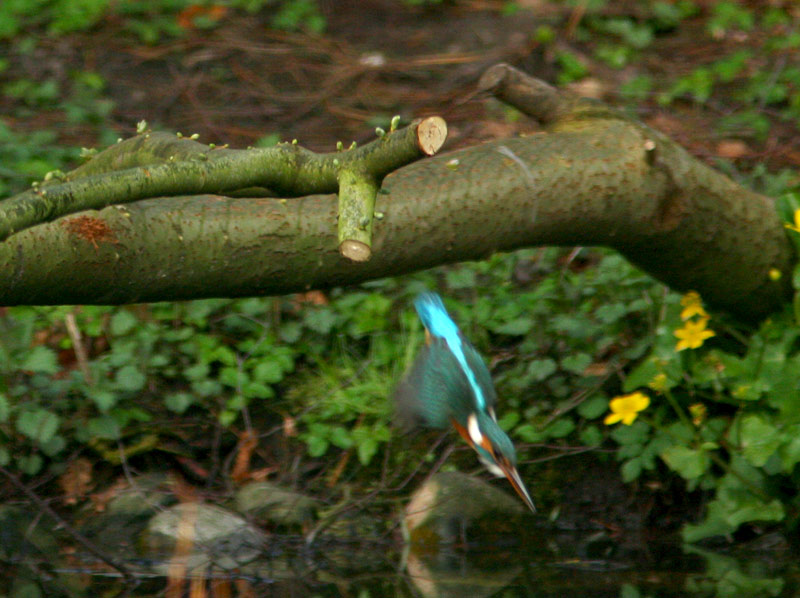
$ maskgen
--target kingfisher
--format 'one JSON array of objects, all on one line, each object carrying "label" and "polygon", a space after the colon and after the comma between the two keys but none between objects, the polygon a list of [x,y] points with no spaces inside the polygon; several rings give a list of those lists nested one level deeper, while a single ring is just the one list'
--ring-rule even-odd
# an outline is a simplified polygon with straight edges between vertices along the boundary
[{"label": "kingfisher", "polygon": [[497,396],[488,368],[474,347],[460,331],[446,310],[440,296],[432,292],[424,292],[415,299],[414,305],[425,329],[425,342],[410,369],[399,383],[394,395],[398,419],[407,427],[418,425],[434,428],[446,429],[453,426],[467,443],[476,451],[481,462],[494,475],[507,478],[519,496],[532,511],[536,511],[534,504],[517,470],[515,449],[511,440],[498,424],[495,409]]}]

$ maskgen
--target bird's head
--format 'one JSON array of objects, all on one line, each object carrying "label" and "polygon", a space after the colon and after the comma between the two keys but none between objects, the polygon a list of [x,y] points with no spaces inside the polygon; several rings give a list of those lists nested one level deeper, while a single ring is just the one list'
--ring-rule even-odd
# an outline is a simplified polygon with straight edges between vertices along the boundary
[{"label": "bird's head", "polygon": [[464,425],[454,421],[455,426],[461,435],[477,453],[481,461],[490,472],[499,477],[506,477],[512,485],[517,493],[532,511],[536,511],[534,504],[517,470],[516,461],[516,452],[511,440],[498,424],[494,416],[494,411],[480,412],[469,414]]}]

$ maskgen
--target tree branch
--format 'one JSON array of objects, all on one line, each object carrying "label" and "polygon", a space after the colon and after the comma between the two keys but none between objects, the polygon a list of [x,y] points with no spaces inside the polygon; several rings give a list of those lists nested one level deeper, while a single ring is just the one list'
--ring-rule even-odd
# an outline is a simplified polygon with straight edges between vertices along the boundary
[{"label": "tree branch", "polygon": [[112,204],[126,204],[148,198],[206,193],[229,193],[252,187],[265,187],[284,197],[295,197],[315,193],[336,192],[341,173],[358,173],[377,187],[388,173],[420,157],[434,154],[444,142],[444,135],[431,144],[430,129],[447,131],[440,117],[430,117],[397,131],[393,131],[362,147],[329,154],[317,154],[294,144],[280,144],[273,148],[238,150],[212,147],[162,133],[145,133],[118,144],[93,158],[90,163],[66,175],[62,182],[50,181],[0,202],[0,241],[21,230],[81,211],[101,209]]},{"label": "tree branch", "polygon": [[[353,263],[342,258],[331,223],[337,216],[336,196],[314,195],[291,200],[226,198],[206,195],[143,201],[82,214],[25,230],[0,245],[0,304],[118,303],[284,293],[347,284],[418,270],[445,263],[484,258],[494,252],[538,245],[599,245],[614,248],[644,270],[678,290],[696,289],[708,304],[752,321],[777,309],[789,298],[794,255],[771,199],[749,191],[697,161],[663,135],[598,103],[580,100],[546,111],[558,114],[545,133],[488,143],[411,164],[387,176],[374,208],[384,216],[373,223],[373,256],[369,262]],[[769,276],[771,268],[784,274],[776,281]]]}]

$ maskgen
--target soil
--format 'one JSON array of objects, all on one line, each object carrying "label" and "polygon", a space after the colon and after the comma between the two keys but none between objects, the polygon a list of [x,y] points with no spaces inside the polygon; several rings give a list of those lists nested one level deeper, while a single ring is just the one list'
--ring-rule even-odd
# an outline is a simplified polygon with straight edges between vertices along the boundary
[{"label": "soil", "polygon": [[[144,119],[154,127],[200,135],[201,141],[246,146],[271,133],[322,152],[332,150],[337,142],[366,141],[396,113],[409,119],[438,113],[447,120],[450,133],[446,149],[534,130],[537,124],[474,92],[478,77],[490,65],[504,61],[552,83],[557,75],[556,55],[567,49],[589,66],[592,76],[575,85],[581,93],[619,104],[618,86],[638,74],[650,74],[657,83],[673,79],[736,49],[759,48],[764,39],[739,33],[713,40],[704,32],[702,17],[687,21],[673,31],[660,32],[655,42],[627,67],[614,71],[595,58],[596,39],[578,42],[577,23],[586,15],[566,3],[526,0],[515,3],[522,8],[512,16],[504,16],[502,0],[470,0],[414,7],[397,0],[323,0],[320,4],[328,26],[323,36],[277,32],[269,26],[272,15],[268,8],[252,15],[224,11],[214,29],[194,29],[188,19],[185,37],[148,47],[125,29],[121,19],[110,17],[89,32],[54,39],[42,38],[32,53],[14,58],[2,78],[11,80],[24,76],[35,81],[55,80],[68,90],[73,72],[96,71],[107,81],[107,95],[115,102],[110,124],[124,137],[133,134],[137,122]],[[738,108],[722,96],[702,105],[685,101],[662,109],[652,96],[636,107],[639,117],[674,137],[694,154],[711,162],[719,153],[736,160],[765,162],[769,170],[800,165],[800,139],[793,124],[773,118],[770,139],[764,143],[739,136],[722,137],[714,134],[714,120]],[[55,110],[39,110],[10,124],[29,130],[48,129],[58,131],[62,144],[97,146],[97,125],[69,123],[57,105]],[[608,2],[605,11],[628,15],[642,12],[637,2]],[[547,46],[535,41],[534,31],[547,24],[556,32],[559,41]],[[15,100],[0,96],[0,113],[14,114]]]}]

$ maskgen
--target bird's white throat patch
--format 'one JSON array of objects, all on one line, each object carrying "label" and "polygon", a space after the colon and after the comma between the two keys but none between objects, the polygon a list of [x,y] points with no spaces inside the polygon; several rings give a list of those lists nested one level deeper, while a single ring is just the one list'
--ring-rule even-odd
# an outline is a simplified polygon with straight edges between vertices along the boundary
[{"label": "bird's white throat patch", "polygon": [[467,419],[467,427],[469,435],[472,440],[476,445],[481,446],[482,444],[483,436],[478,424],[476,414],[470,414]]}]

